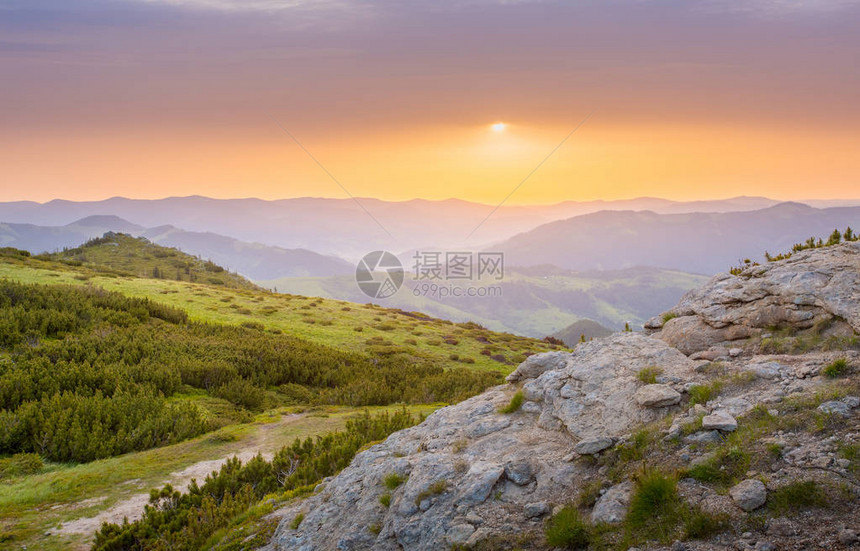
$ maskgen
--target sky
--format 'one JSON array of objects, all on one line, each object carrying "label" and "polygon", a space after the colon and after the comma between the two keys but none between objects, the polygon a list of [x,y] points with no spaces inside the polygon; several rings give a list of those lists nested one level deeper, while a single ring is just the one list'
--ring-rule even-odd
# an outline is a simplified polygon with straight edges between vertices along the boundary
[{"label": "sky", "polygon": [[781,199],[860,198],[860,1],[837,0],[569,1],[513,0],[0,0],[0,200],[100,199],[115,196],[148,198],[183,195],[266,198],[371,196],[389,200],[457,198],[495,204],[509,196],[508,205],[653,196],[686,200],[760,194]]}]

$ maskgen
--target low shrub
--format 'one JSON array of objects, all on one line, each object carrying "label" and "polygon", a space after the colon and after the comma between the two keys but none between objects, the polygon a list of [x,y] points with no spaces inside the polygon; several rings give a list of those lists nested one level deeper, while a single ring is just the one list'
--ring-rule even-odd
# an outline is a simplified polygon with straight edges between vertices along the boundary
[{"label": "low shrub", "polygon": [[35,474],[41,471],[44,466],[42,459],[38,454],[32,453],[19,453],[7,458],[0,459],[0,480],[13,477]]},{"label": "low shrub", "polygon": [[725,530],[729,527],[729,523],[726,517],[722,516],[716,516],[706,513],[699,509],[691,509],[685,514],[683,519],[684,531],[684,539],[702,540],[708,538]]}]

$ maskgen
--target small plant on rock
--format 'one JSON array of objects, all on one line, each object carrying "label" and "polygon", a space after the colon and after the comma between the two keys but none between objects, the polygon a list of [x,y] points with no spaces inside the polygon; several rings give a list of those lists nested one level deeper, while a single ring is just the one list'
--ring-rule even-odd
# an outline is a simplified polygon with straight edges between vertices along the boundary
[{"label": "small plant on rock", "polygon": [[650,366],[642,369],[638,372],[637,377],[640,381],[646,384],[656,384],[658,376],[662,375],[663,371],[661,368],[654,366]]},{"label": "small plant on rock", "polygon": [[506,414],[510,414],[518,411],[521,407],[524,400],[524,396],[521,390],[515,393],[511,399],[508,405],[500,409],[500,413]]},{"label": "small plant on rock", "polygon": [[388,490],[393,490],[400,486],[406,479],[405,477],[395,472],[387,474],[383,480],[383,483]]},{"label": "small plant on rock", "polygon": [[449,482],[445,479],[434,482],[416,496],[415,500],[415,504],[418,505],[425,499],[444,493],[448,488]]},{"label": "small plant on rock", "polygon": [[289,527],[293,530],[294,530],[298,529],[305,517],[305,513],[298,513],[293,519],[290,523]]}]

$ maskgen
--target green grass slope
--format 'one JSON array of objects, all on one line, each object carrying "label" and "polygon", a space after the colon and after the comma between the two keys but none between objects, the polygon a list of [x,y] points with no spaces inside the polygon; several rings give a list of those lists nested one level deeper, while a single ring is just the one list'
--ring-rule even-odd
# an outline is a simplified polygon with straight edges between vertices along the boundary
[{"label": "green grass slope", "polygon": [[145,278],[123,275],[94,264],[72,265],[57,261],[9,253],[0,257],[0,278],[27,283],[59,283],[96,286],[132,297],[148,298],[165,305],[183,309],[192,321],[236,325],[248,324],[320,344],[363,353],[401,353],[418,362],[448,367],[463,366],[479,370],[508,373],[528,355],[558,348],[539,340],[491,331],[469,323],[455,323],[401,310],[313,297],[277,294],[255,289],[240,289],[174,280]]}]

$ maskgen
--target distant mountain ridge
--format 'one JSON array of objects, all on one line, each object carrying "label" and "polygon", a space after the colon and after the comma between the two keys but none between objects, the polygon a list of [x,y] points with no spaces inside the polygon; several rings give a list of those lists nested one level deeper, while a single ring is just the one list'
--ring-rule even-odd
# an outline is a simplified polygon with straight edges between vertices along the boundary
[{"label": "distant mountain ridge", "polygon": [[230,237],[209,232],[189,232],[171,225],[148,229],[113,215],[91,215],[63,226],[39,226],[31,224],[0,223],[0,246],[8,246],[36,253],[59,251],[63,249],[77,247],[90,239],[101,236],[106,232],[125,233],[136,236],[142,236],[157,244],[178,249],[191,254],[212,260],[218,264],[252,279],[268,279],[280,277],[296,277],[329,276],[350,273],[354,268],[350,263],[338,258],[300,249],[288,249],[245,242]]},{"label": "distant mountain ridge", "polygon": [[217,199],[199,196],[146,200],[117,197],[100,201],[79,202],[56,200],[45,203],[23,202],[0,203],[0,221],[56,226],[94,215],[114,215],[147,227],[174,225],[193,232],[211,232],[245,241],[288,248],[301,248],[354,260],[373,250],[381,249],[400,252],[423,247],[476,246],[502,240],[549,222],[604,210],[649,210],[660,213],[752,211],[777,204],[776,200],[760,197],[739,197],[723,200],[682,202],[648,197],[615,201],[568,201],[552,205],[522,206],[496,206],[453,199],[434,201],[419,199],[395,202],[369,198],[347,199],[301,198],[268,201],[260,199]]},{"label": "distant mountain ridge", "polygon": [[506,252],[506,262],[511,266],[550,264],[573,270],[611,270],[643,265],[703,274],[724,272],[745,258],[761,261],[765,251],[777,253],[789,250],[793,244],[812,236],[825,238],[836,228],[843,229],[847,226],[860,227],[860,207],[841,207],[817,209],[804,204],[787,202],[750,212],[660,214],[650,211],[604,211],[549,223],[496,244],[492,249]]}]

